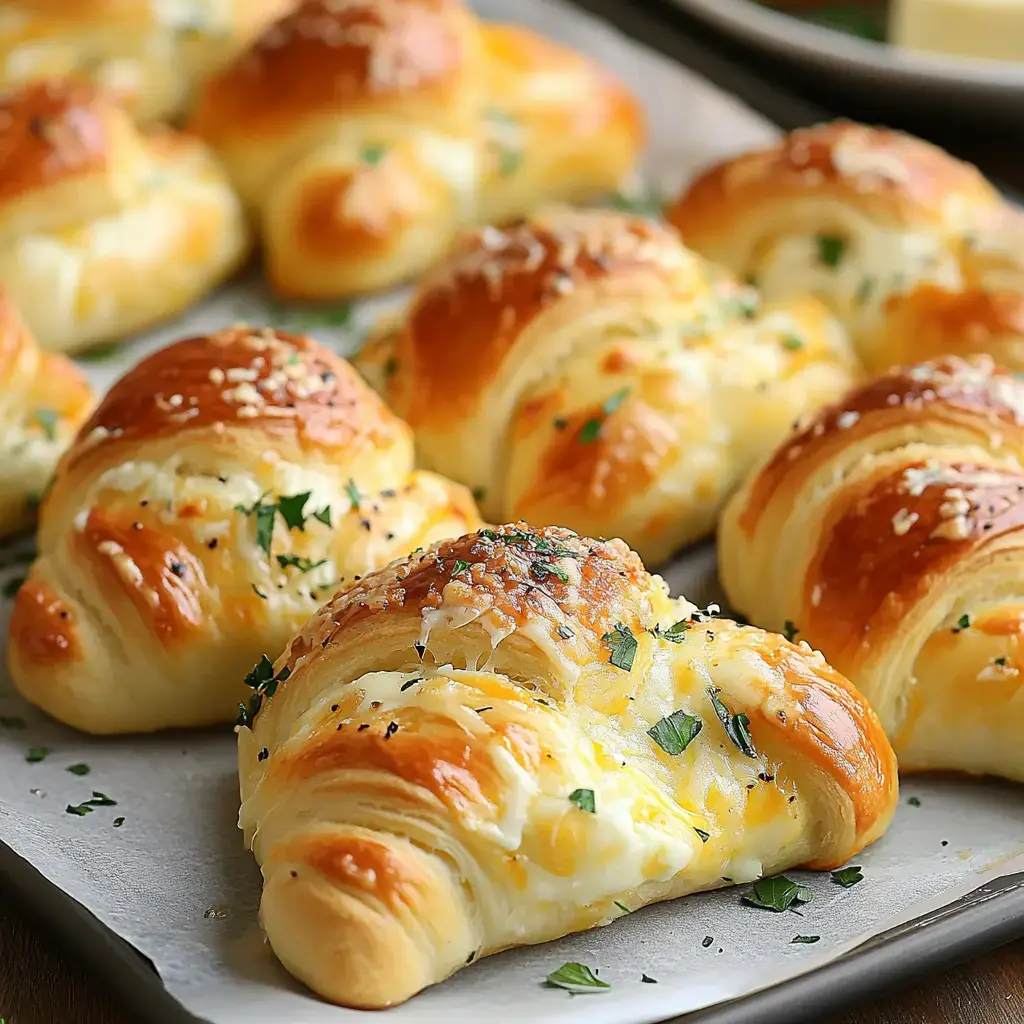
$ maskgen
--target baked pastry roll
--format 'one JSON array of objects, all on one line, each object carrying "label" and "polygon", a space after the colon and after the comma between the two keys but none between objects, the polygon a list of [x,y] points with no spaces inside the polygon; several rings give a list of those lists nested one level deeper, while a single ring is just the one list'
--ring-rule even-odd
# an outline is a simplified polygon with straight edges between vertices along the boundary
[{"label": "baked pastry roll", "polygon": [[182,113],[197,83],[250,42],[260,30],[295,5],[293,0],[72,0],[7,0],[0,9],[0,90],[58,76],[94,84],[116,96],[139,122],[171,119]]},{"label": "baked pastry roll", "polygon": [[254,723],[239,731],[240,825],[264,872],[261,923],[283,966],[323,997],[346,1006],[373,1008],[397,1004],[484,955],[608,923],[629,909],[796,866],[834,868],[884,833],[897,801],[896,759],[868,702],[815,651],[669,598],[667,588],[621,541],[597,542],[558,527],[534,531],[521,522],[447,541],[374,573],[321,609],[274,664],[265,659],[251,672]]},{"label": "baked pastry roll", "polygon": [[387,410],[347,363],[307,338],[238,326],[211,336],[186,339],[146,358],[114,385],[63,460],[42,511],[36,560],[14,606],[8,650],[12,677],[21,694],[60,720],[91,733],[116,733],[234,721],[245,688],[241,680],[261,651],[278,651],[312,612],[338,588],[418,546],[471,529],[480,523],[466,490],[430,473],[412,472],[412,433]]},{"label": "baked pastry roll", "polygon": [[249,250],[243,212],[216,160],[199,140],[166,130],[141,135],[121,108],[90,86],[50,80],[0,96],[0,150],[5,155],[0,183],[0,279],[42,347],[68,351],[125,335],[176,314],[234,271]]},{"label": "baked pastry roll", "polygon": [[810,293],[824,299],[846,324],[869,371],[949,353],[988,351],[1001,362],[1024,368],[1024,218],[1006,205],[996,189],[975,169],[930,144],[902,133],[840,121],[790,133],[772,148],[723,162],[696,180],[667,214],[691,247],[752,282],[770,299]]},{"label": "baked pastry roll", "polygon": [[614,78],[588,60],[518,28],[480,23],[459,0],[356,0],[341,4],[325,0],[305,0],[297,10],[267,30],[248,52],[204,87],[191,125],[220,152],[243,199],[258,221],[270,284],[280,294],[310,298],[339,296],[387,287],[420,273],[444,255],[465,226],[522,216],[546,200],[579,200],[614,188],[633,165],[644,135],[637,103]]},{"label": "baked pastry roll", "polygon": [[996,774],[1024,782],[1024,757],[1019,740],[1024,723],[1024,598],[1014,561],[1024,519],[1024,384],[983,355],[967,360],[950,357],[881,375],[825,410],[781,446],[729,504],[718,533],[720,574],[731,603],[765,628],[788,629],[817,648],[860,688],[879,714],[905,771],[946,770]]},{"label": "baked pastry roll", "polygon": [[7,296],[0,289],[0,536],[27,525],[31,520],[59,458],[88,414],[92,401],[92,393],[83,375],[66,357],[41,351],[22,323]]},{"label": "baked pastry roll", "polygon": [[674,230],[624,213],[559,209],[503,230],[487,227],[466,239],[455,256],[422,283],[403,321],[374,340],[358,362],[398,414],[412,424],[424,463],[479,490],[483,513],[494,522],[522,518],[537,524],[561,523],[593,535],[622,537],[652,563],[712,531],[721,505],[751,465],[783,438],[795,418],[844,392],[852,380],[853,361],[841,329],[815,299],[801,299],[761,308],[756,295],[684,248]]}]

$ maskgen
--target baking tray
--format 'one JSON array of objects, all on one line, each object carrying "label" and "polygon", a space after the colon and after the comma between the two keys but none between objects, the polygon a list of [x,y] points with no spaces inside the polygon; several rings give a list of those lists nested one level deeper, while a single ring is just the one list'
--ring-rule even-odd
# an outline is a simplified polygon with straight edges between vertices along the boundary
[{"label": "baking tray", "polygon": [[[862,999],[888,985],[994,947],[1024,933],[1024,826],[1012,825],[1021,831],[1018,855],[960,888],[934,894],[914,904],[914,911],[864,941],[855,941],[843,956],[822,967],[740,999],[667,1020],[719,1024],[789,1024],[820,1019],[823,1013]],[[8,891],[15,888],[37,918],[46,921],[140,1021],[199,1021],[169,994],[149,960],[13,850],[0,844],[0,882]],[[679,33],[648,8],[607,0],[576,0],[576,5],[607,20],[625,34],[693,70],[740,99],[779,127],[790,128],[820,120],[829,114],[721,56],[709,40],[698,33]],[[686,555],[687,592],[696,599],[710,599],[713,588],[713,552],[707,546]],[[1004,799],[1013,823],[1023,822],[1020,791],[994,783],[977,786],[990,801]],[[949,781],[965,803],[972,802],[971,783]],[[181,744],[208,742],[202,734],[181,736]],[[490,1015],[500,1020],[524,1019],[496,1013]],[[256,871],[250,860],[246,870]]]}]

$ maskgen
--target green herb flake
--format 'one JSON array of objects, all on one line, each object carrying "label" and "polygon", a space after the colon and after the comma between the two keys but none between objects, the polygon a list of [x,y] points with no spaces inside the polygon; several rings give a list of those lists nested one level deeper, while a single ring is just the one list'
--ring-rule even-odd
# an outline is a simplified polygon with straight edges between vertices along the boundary
[{"label": "green herb flake", "polygon": [[66,813],[77,816],[84,816],[87,814],[92,813],[93,807],[82,804],[76,805],[69,805],[66,806]]},{"label": "green herb flake", "polygon": [[957,620],[956,627],[952,628],[954,633],[958,633],[969,628],[971,624],[969,615],[965,613]]},{"label": "green herb flake", "polygon": [[255,583],[251,583],[251,588],[256,595],[263,600],[268,600],[268,595],[261,591]]},{"label": "green herb flake", "polygon": [[622,903],[616,900],[615,899],[614,903],[616,907],[626,914],[631,913],[630,909]]},{"label": "green herb flake", "polygon": [[626,399],[631,391],[631,387],[624,387],[609,397],[604,403],[602,407],[603,413],[607,416],[612,414],[618,410]]},{"label": "green herb flake", "polygon": [[847,245],[846,240],[840,236],[826,235],[818,235],[817,240],[817,253],[819,262],[832,269],[838,268],[844,256]]},{"label": "green herb flake", "polygon": [[797,335],[791,333],[785,335],[782,339],[782,346],[789,351],[797,351],[801,350],[805,347],[805,343],[803,339]]},{"label": "green herb flake", "polygon": [[542,580],[549,576],[554,577],[564,584],[568,584],[570,580],[568,574],[563,568],[556,564],[538,560],[532,562],[530,568],[531,572],[537,579]]},{"label": "green herb flake", "polygon": [[556,632],[561,639],[572,639],[575,635],[572,629],[566,625],[563,624],[558,626]]},{"label": "green herb flake", "polygon": [[641,973],[641,983],[652,984],[658,984],[657,980],[650,976],[645,973]]},{"label": "green herb flake", "polygon": [[858,287],[855,297],[855,301],[858,306],[862,306],[866,304],[870,298],[876,286],[877,282],[874,277],[869,276],[862,279]]},{"label": "green herb flake", "polygon": [[794,642],[796,637],[800,631],[793,621],[787,619],[784,623],[784,630],[783,634],[787,641]]},{"label": "green herb flake", "polygon": [[850,888],[863,880],[863,874],[860,866],[852,866],[831,872],[831,878],[832,882],[844,888]]},{"label": "green herb flake", "polygon": [[661,719],[646,732],[657,745],[668,754],[674,756],[682,754],[700,732],[704,724],[699,717],[691,715],[680,709]]},{"label": "green herb flake", "polygon": [[631,670],[638,647],[638,642],[626,624],[618,623],[613,631],[603,635],[602,640],[609,648],[611,652],[609,660],[612,665],[627,672]]},{"label": "green herb flake", "polygon": [[240,504],[233,507],[237,511],[255,518],[256,534],[256,543],[266,554],[270,555],[274,522],[277,511],[277,504],[263,504],[262,497],[249,507]]},{"label": "green herb flake", "polygon": [[610,205],[614,209],[646,218],[659,218],[666,199],[656,189],[647,191],[631,193],[616,192],[611,198]]},{"label": "green herb flake", "polygon": [[463,559],[456,559],[451,574],[451,578],[469,570],[473,563]]},{"label": "green herb flake", "polygon": [[113,821],[113,827],[118,828],[122,827],[125,821],[125,816],[117,816]]},{"label": "green herb flake", "polygon": [[359,510],[362,496],[355,483],[353,478],[350,477],[344,488],[347,495],[351,503],[351,508]]},{"label": "green herb flake", "polygon": [[321,522],[329,528],[332,526],[331,517],[331,506],[329,505],[313,513],[313,518]]},{"label": "green herb flake", "polygon": [[569,796],[569,801],[574,804],[582,811],[592,813],[596,813],[596,807],[594,791],[590,789],[575,789]]},{"label": "green herb flake", "polygon": [[361,161],[368,166],[375,166],[380,163],[387,152],[387,147],[383,145],[371,145],[363,148],[361,155]]},{"label": "green herb flake", "polygon": [[907,801],[908,805],[914,807],[920,807],[922,804],[921,799],[915,796],[910,796]]},{"label": "green herb flake", "polygon": [[92,795],[90,799],[83,801],[83,806],[116,806],[118,802],[100,791],[92,791]]},{"label": "green herb flake", "polygon": [[479,503],[485,499],[486,495],[486,488],[482,486],[473,487],[471,493],[474,500]]},{"label": "green herb flake", "polygon": [[694,827],[694,830],[699,837],[703,843],[707,843],[710,838],[710,834],[706,831],[699,828]]},{"label": "green herb flake", "polygon": [[45,747],[32,747],[27,751],[25,758],[26,762],[31,763],[38,763],[44,761],[50,752],[49,748]]},{"label": "green herb flake", "polygon": [[277,507],[281,516],[289,530],[296,529],[304,532],[305,522],[304,507],[312,493],[308,491],[299,494],[279,497]]},{"label": "green herb flake", "polygon": [[77,776],[85,776],[89,774],[92,768],[87,764],[83,763],[77,763],[66,767],[66,771]]},{"label": "green herb flake", "polygon": [[701,944],[703,948],[709,948],[713,944],[714,940],[713,936],[707,934],[703,939]]},{"label": "green herb flake", "polygon": [[1000,667],[1004,667],[1007,663],[1007,659],[1004,655],[993,659],[995,665]]},{"label": "green herb flake", "polygon": [[794,903],[809,902],[812,894],[806,887],[800,886],[784,875],[778,875],[756,881],[750,891],[742,896],[743,901],[753,906],[781,913],[791,908]]},{"label": "green herb flake", "polygon": [[715,689],[708,689],[708,694],[714,709],[729,738],[740,751],[747,757],[754,758],[758,757],[749,729],[749,719],[747,715],[742,713],[733,715],[719,698],[718,693]]},{"label": "green herb flake", "polygon": [[820,935],[797,935],[791,940],[791,944],[813,944],[820,941]]},{"label": "green herb flake", "polygon": [[48,441],[55,441],[57,437],[57,426],[60,416],[55,410],[47,408],[41,408],[35,410],[32,415],[33,420],[43,431]]},{"label": "green herb flake", "polygon": [[658,624],[649,631],[659,639],[666,640],[675,643],[680,643],[684,641],[686,632],[690,629],[693,623],[688,618],[677,622],[666,629],[662,629]]},{"label": "green herb flake", "polygon": [[20,576],[8,580],[3,586],[2,590],[4,597],[11,598],[17,594],[21,587],[26,582],[26,577]]},{"label": "green herb flake", "polygon": [[632,388],[624,387],[607,398],[601,408],[602,416],[589,419],[584,424],[578,436],[578,441],[583,444],[589,444],[595,442],[600,435],[606,418],[616,412],[622,406]]},{"label": "green herb flake", "polygon": [[327,563],[328,559],[322,559],[315,562],[306,557],[300,557],[292,555],[277,555],[276,558],[282,569],[292,567],[296,568],[303,574],[307,573]]},{"label": "green herb flake", "polygon": [[561,988],[577,994],[598,992],[610,989],[610,985],[596,977],[589,967],[575,962],[567,962],[555,971],[548,975],[546,981],[549,986]]},{"label": "green herb flake", "polygon": [[121,348],[121,342],[111,342],[95,345],[83,351],[75,353],[74,358],[77,362],[94,363],[106,361],[117,354]]},{"label": "green herb flake", "polygon": [[413,677],[403,683],[400,687],[400,692],[403,692],[419,682],[423,682],[425,677]]},{"label": "green herb flake", "polygon": [[578,435],[578,441],[582,444],[591,444],[598,438],[601,432],[602,423],[601,419],[593,418],[586,421],[583,425]]}]

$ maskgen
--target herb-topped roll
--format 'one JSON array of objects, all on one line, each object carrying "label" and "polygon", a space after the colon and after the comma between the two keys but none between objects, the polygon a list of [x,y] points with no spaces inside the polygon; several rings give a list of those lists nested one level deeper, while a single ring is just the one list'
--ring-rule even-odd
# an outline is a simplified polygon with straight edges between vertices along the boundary
[{"label": "herb-topped roll", "polygon": [[645,219],[605,211],[556,209],[504,230],[488,227],[467,237],[450,260],[422,282],[401,323],[372,341],[358,362],[396,412],[416,430],[417,448],[427,466],[480,489],[483,512],[490,520],[556,523],[593,535],[620,536],[653,564],[712,531],[720,508],[747,470],[787,434],[793,420],[841,394],[851,384],[854,362],[842,329],[815,299],[798,299],[762,307],[758,296],[684,247],[675,231]]},{"label": "herb-topped roll", "polygon": [[1024,590],[1018,553],[1024,546],[1024,382],[981,355],[969,360],[949,357],[880,375],[819,414],[783,444],[746,483],[727,508],[718,534],[721,579],[734,606],[767,628],[787,628],[817,647],[864,692],[890,735],[903,770],[952,770],[999,775],[1024,782]]},{"label": "herb-topped roll", "polygon": [[100,734],[232,721],[237,717],[245,672],[262,651],[277,652],[315,609],[339,587],[431,540],[460,534],[480,523],[466,490],[430,473],[412,472],[412,435],[342,359],[308,339],[264,329],[234,327],[214,335],[183,340],[143,360],[114,385],[61,463],[41,514],[37,559],[17,596],[8,649],[13,680],[25,697],[67,723]]},{"label": "herb-topped roll", "polygon": [[866,368],[877,371],[945,354],[990,353],[1003,363],[1024,369],[1024,219],[975,168],[930,144],[899,132],[840,121],[792,132],[773,147],[729,160],[700,175],[667,214],[691,247],[755,284],[770,299],[810,293],[824,299],[848,326]]},{"label": "herb-topped roll", "polygon": [[588,59],[518,27],[481,23],[460,0],[305,0],[203,89],[191,125],[220,152],[245,203],[259,222],[269,280],[274,290],[289,296],[328,298],[387,287],[416,275],[446,254],[457,233],[466,226],[520,217],[548,200],[580,201],[615,189],[637,159],[644,132],[637,102],[612,75]]},{"label": "herb-topped roll", "polygon": [[86,417],[93,403],[92,393],[83,375],[66,356],[41,351],[22,323],[5,294],[0,289],[0,536],[29,524],[61,455]]},{"label": "herb-topped roll", "polygon": [[608,923],[629,909],[795,866],[834,868],[884,833],[898,797],[894,755],[873,712],[850,684],[807,647],[669,598],[667,588],[621,541],[594,541],[557,527],[533,530],[519,522],[444,542],[372,574],[321,609],[274,664],[265,658],[250,672],[252,725],[239,731],[242,827],[265,875],[260,918],[269,940],[285,967],[322,996],[343,1005],[368,1008],[397,1004],[484,955]]}]

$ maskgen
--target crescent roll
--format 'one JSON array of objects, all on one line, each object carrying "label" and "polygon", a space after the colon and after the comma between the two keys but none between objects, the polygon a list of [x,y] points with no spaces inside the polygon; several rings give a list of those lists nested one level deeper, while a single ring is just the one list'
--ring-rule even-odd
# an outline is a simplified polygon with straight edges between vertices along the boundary
[{"label": "crescent roll", "polygon": [[0,10],[0,90],[58,76],[94,84],[116,96],[139,122],[172,119],[182,112],[197,83],[250,42],[260,30],[295,5],[293,0],[58,0],[6,0]]},{"label": "crescent roll", "polygon": [[369,576],[322,608],[275,663],[263,658],[247,679],[254,690],[248,726],[239,730],[240,824],[265,876],[260,920],[283,966],[324,998],[348,1006],[374,1009],[401,1002],[484,955],[608,923],[629,909],[793,867],[834,868],[884,833],[898,799],[895,757],[872,710],[851,685],[807,645],[714,617],[669,593],[622,541],[594,541],[561,528],[532,529],[521,522],[443,542]]},{"label": "crescent roll", "polygon": [[68,445],[87,415],[92,404],[92,393],[83,375],[66,356],[41,351],[23,325],[5,294],[0,289],[0,537],[28,524],[62,452]]},{"label": "crescent roll", "polygon": [[129,334],[178,313],[231,273],[248,253],[247,229],[241,208],[216,160],[199,140],[165,130],[142,135],[114,102],[90,86],[52,80],[0,96],[0,279],[43,348],[69,351]]},{"label": "crescent roll", "polygon": [[672,229],[619,213],[558,209],[503,230],[487,227],[467,238],[453,258],[422,282],[403,321],[371,342],[359,363],[398,414],[412,424],[424,463],[479,490],[483,512],[490,520],[559,523],[598,536],[621,536],[650,562],[661,562],[678,548],[711,532],[722,504],[746,471],[786,434],[794,418],[842,394],[852,381],[853,361],[841,329],[815,299],[801,299],[761,308],[757,297],[686,249]]},{"label": "crescent roll", "polygon": [[465,226],[520,217],[547,200],[580,200],[614,189],[635,162],[644,132],[637,103],[613,77],[587,59],[516,27],[480,23],[459,0],[306,0],[204,87],[191,124],[220,152],[245,203],[258,221],[270,284],[281,295],[310,298],[336,297],[390,286],[418,274],[442,257]]},{"label": "crescent roll", "polygon": [[119,733],[232,721],[245,690],[241,679],[261,650],[277,651],[333,591],[411,549],[480,524],[467,491],[429,473],[412,472],[412,435],[345,362],[307,338],[239,325],[211,336],[184,340],[144,359],[114,385],[64,458],[42,511],[36,559],[14,605],[8,651],[12,679],[22,695],[60,720],[91,733]]},{"label": "crescent roll", "polygon": [[844,320],[869,371],[949,353],[988,352],[1005,364],[1024,369],[1024,217],[1007,206],[995,188],[974,168],[926,142],[898,132],[840,121],[790,133],[771,149],[749,153],[712,168],[695,181],[667,214],[691,247],[752,282],[770,299],[810,293],[821,297]]},{"label": "crescent roll", "polygon": [[1024,720],[1024,592],[1016,554],[1024,548],[1024,383],[982,355],[965,360],[954,356],[887,373],[851,392],[786,441],[730,502],[720,527],[719,559],[721,579],[733,605],[766,628],[787,628],[819,649],[858,686],[874,707],[893,742],[903,771],[955,770],[1024,780],[1024,752],[1019,741]]}]

